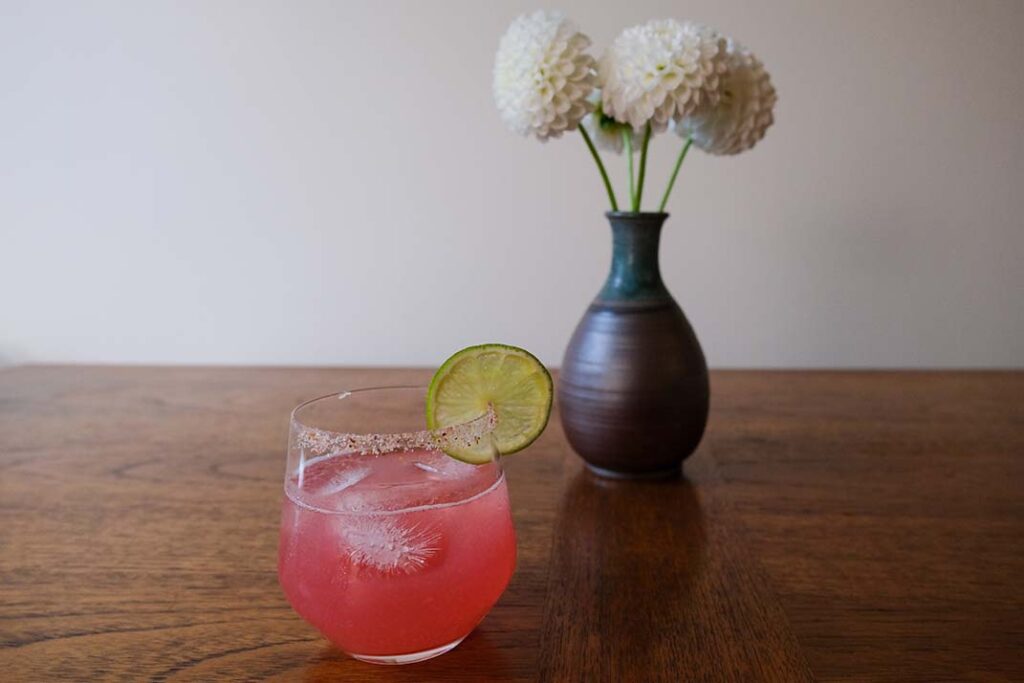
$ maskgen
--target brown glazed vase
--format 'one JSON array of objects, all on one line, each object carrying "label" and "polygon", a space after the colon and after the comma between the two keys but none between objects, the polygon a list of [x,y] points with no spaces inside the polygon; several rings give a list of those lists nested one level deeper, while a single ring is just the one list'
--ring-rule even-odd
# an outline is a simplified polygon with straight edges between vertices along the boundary
[{"label": "brown glazed vase", "polygon": [[693,329],[661,279],[658,256],[661,228],[669,214],[608,212],[613,238],[612,269],[603,287],[576,328],[564,356],[557,389],[562,423],[571,446],[598,475],[617,477],[657,477],[678,474],[683,461],[697,448],[706,427],[709,403],[709,382],[705,358]]}]

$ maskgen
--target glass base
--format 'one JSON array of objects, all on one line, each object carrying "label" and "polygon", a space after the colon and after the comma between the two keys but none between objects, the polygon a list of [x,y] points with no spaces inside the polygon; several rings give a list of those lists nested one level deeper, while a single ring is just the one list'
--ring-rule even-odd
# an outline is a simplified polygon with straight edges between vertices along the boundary
[{"label": "glass base", "polygon": [[415,653],[399,655],[363,655],[352,653],[348,653],[352,658],[368,663],[382,665],[398,665],[409,664],[424,661],[444,654],[451,650],[461,643],[464,637],[443,646]]}]

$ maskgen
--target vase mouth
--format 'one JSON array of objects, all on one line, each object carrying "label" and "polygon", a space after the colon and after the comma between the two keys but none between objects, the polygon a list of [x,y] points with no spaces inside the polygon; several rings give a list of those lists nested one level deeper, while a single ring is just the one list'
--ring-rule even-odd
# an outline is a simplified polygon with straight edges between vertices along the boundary
[{"label": "vase mouth", "polygon": [[604,214],[609,218],[624,218],[661,219],[663,220],[668,218],[670,214],[666,212],[647,212],[643,211],[639,212],[627,211],[608,211]]}]

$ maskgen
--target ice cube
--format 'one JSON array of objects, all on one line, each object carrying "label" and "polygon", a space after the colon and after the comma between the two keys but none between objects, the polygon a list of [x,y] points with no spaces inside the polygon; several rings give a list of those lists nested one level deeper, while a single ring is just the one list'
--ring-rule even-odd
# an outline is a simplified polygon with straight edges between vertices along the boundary
[{"label": "ice cube", "polygon": [[440,479],[458,479],[472,475],[478,468],[474,465],[465,463],[440,452],[423,453],[413,464],[418,468]]},{"label": "ice cube", "polygon": [[431,465],[425,463],[419,462],[413,462],[414,466],[420,469],[430,473],[436,474],[441,473],[439,469]]},{"label": "ice cube", "polygon": [[349,517],[339,520],[343,550],[354,565],[373,568],[385,573],[413,573],[426,567],[429,561],[440,552],[441,533],[436,529],[420,523],[408,524],[392,516],[366,515]]},{"label": "ice cube", "polygon": [[459,479],[471,476],[480,472],[481,470],[479,466],[460,461],[453,458],[447,457],[440,471],[448,478]]},{"label": "ice cube", "polygon": [[335,495],[357,484],[371,474],[370,468],[353,468],[335,474],[324,483],[311,489],[307,488],[307,493],[319,497],[325,497]]}]

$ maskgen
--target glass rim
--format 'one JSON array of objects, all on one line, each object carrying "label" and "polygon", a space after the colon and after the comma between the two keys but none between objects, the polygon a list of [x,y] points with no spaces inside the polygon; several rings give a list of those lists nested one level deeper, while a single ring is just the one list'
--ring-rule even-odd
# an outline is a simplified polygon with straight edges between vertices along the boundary
[{"label": "glass rim", "polygon": [[363,432],[339,431],[315,427],[303,421],[299,414],[304,408],[332,399],[343,400],[374,392],[419,390],[425,393],[428,387],[423,385],[391,385],[340,390],[303,401],[290,412],[290,423],[300,445],[308,449],[315,455],[326,455],[330,453],[354,453],[376,455],[393,452],[414,450],[421,448],[445,450],[449,448],[472,448],[477,446],[483,438],[491,434],[497,426],[497,417],[492,407],[480,416],[467,421],[435,429],[426,428],[419,430]]}]

